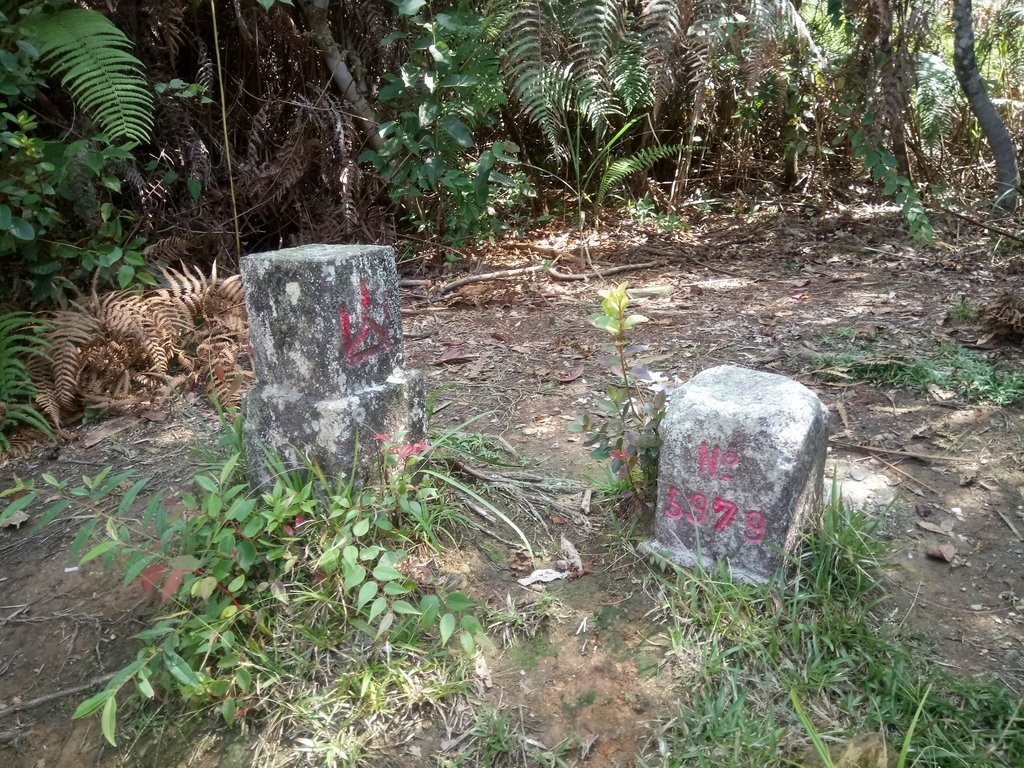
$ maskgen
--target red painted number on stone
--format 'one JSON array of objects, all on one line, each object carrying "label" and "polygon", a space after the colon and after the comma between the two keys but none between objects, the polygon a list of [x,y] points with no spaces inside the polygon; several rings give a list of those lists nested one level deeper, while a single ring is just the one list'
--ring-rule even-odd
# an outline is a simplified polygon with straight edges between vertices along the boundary
[{"label": "red painted number on stone", "polygon": [[714,525],[714,530],[718,532],[724,531],[732,521],[738,511],[738,507],[733,503],[717,496],[713,501],[712,508],[713,512],[719,516]]},{"label": "red painted number on stone", "polygon": [[687,521],[699,526],[703,525],[707,509],[707,497],[699,493],[692,493],[689,499],[689,504],[691,512],[686,513],[685,517]]},{"label": "red painted number on stone", "polygon": [[665,516],[670,519],[677,519],[683,516],[683,511],[678,500],[678,489],[671,487],[668,490],[668,508],[665,513]]},{"label": "red painted number on stone", "polygon": [[702,443],[699,448],[698,463],[698,473],[726,481],[734,480],[732,474],[725,474],[722,470],[732,471],[737,468],[740,458],[739,454],[733,451],[722,452],[720,447],[716,445],[710,448],[706,443]]},{"label": "red painted number on stone", "polygon": [[[691,493],[688,499],[689,511],[684,511],[679,499],[680,492],[678,488],[669,487],[667,497],[667,506],[664,513],[666,518],[674,520],[682,518],[698,527],[702,526],[709,510],[709,502],[707,496],[698,492]],[[710,504],[710,509],[717,517],[713,525],[715,532],[723,532],[731,525],[739,512],[737,505],[733,502],[716,496]],[[750,510],[745,513],[745,526],[743,534],[746,541],[756,544],[762,541],[766,533],[766,524],[763,512],[756,510]]]},{"label": "red painted number on stone", "polygon": [[[346,361],[353,365],[366,362],[391,349],[391,344],[387,330],[382,324],[373,319],[370,312],[372,303],[369,291],[365,283],[360,283],[360,298],[362,321],[362,326],[353,338],[352,319],[344,305],[339,306],[338,311],[341,328],[341,339]],[[369,346],[364,346],[369,339]]]},{"label": "red painted number on stone", "polygon": [[753,543],[760,543],[765,535],[765,522],[763,514],[759,511],[755,510],[751,510],[746,513],[746,529],[744,535],[745,539]]}]

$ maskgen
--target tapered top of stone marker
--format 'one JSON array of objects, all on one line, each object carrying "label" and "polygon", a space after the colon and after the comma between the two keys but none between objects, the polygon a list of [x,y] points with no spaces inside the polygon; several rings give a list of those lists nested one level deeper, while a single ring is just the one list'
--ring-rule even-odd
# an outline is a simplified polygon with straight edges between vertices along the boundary
[{"label": "tapered top of stone marker", "polygon": [[245,286],[255,377],[267,386],[302,395],[328,398],[381,385],[405,364],[400,317],[398,282],[393,248],[375,245],[310,245],[245,256],[241,261],[241,274]]}]

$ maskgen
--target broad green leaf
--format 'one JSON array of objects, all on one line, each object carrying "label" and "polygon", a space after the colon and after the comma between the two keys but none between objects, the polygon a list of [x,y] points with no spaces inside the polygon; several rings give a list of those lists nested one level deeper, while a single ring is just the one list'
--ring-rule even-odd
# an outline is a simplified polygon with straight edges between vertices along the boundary
[{"label": "broad green leaf", "polygon": [[207,602],[217,588],[218,583],[216,578],[212,576],[207,576],[193,583],[192,591],[193,595],[198,597]]},{"label": "broad green leaf", "polygon": [[89,715],[97,711],[105,703],[107,699],[115,695],[116,690],[108,688],[103,690],[79,704],[72,716],[72,719],[78,719]]},{"label": "broad green leaf", "polygon": [[126,264],[122,264],[117,271],[117,277],[118,285],[123,289],[129,286],[135,276],[136,271],[134,267]]},{"label": "broad green leaf", "polygon": [[83,556],[79,562],[80,565],[84,564],[92,560],[105,554],[119,545],[118,541],[112,540],[106,540],[93,548]]},{"label": "broad green leaf", "polygon": [[116,747],[115,733],[116,729],[116,722],[117,704],[115,696],[110,696],[105,703],[101,717],[101,726],[103,734],[106,739],[112,746]]},{"label": "broad green leaf", "polygon": [[394,621],[396,615],[390,611],[384,615],[377,629],[375,640],[379,640],[390,628]]},{"label": "broad green leaf", "polygon": [[201,561],[193,555],[180,555],[170,559],[167,563],[168,568],[175,570],[179,570],[191,572],[201,567]]},{"label": "broad green leaf", "polygon": [[625,318],[623,325],[624,329],[628,330],[641,323],[650,322],[648,317],[641,315],[630,315]]},{"label": "broad green leaf", "polygon": [[392,602],[391,608],[396,614],[413,615],[420,615],[420,612],[408,602],[404,600],[396,600]]},{"label": "broad green leaf", "polygon": [[200,681],[196,674],[180,655],[172,649],[167,647],[166,640],[163,653],[164,659],[164,666],[178,681],[187,686],[192,687],[199,687]]},{"label": "broad green leaf", "polygon": [[239,592],[245,584],[245,574],[238,574],[229,584],[227,588],[233,594]]},{"label": "broad green leaf", "polygon": [[395,596],[409,593],[417,587],[415,581],[399,581],[397,580],[384,583],[384,593],[389,596]]},{"label": "broad green leaf", "polygon": [[239,667],[235,673],[235,681],[244,694],[250,690],[252,678],[251,673],[244,667]]},{"label": "broad green leaf", "polygon": [[380,563],[373,569],[373,577],[379,581],[388,581],[402,579],[404,575],[391,565],[383,563]]},{"label": "broad green leaf", "polygon": [[248,570],[256,560],[256,553],[255,548],[251,542],[247,540],[243,540],[238,543],[237,552],[238,565],[244,570]]},{"label": "broad green leaf", "polygon": [[458,613],[465,611],[473,607],[474,603],[464,594],[460,592],[453,592],[445,597],[445,605],[448,610]]},{"label": "broad green leaf", "polygon": [[366,581],[361,587],[358,594],[356,604],[357,609],[360,609],[367,603],[377,595],[378,587],[377,583],[373,581]]},{"label": "broad green leaf", "polygon": [[465,631],[460,633],[459,640],[461,648],[467,655],[471,655],[473,653],[475,644],[474,642],[473,635],[467,631]]},{"label": "broad green leaf", "polygon": [[366,569],[359,565],[354,565],[347,562],[343,562],[344,580],[344,590],[347,592],[362,583],[366,576]]},{"label": "broad green leaf", "polygon": [[384,611],[387,606],[387,600],[383,597],[378,597],[371,606],[368,616],[368,621],[371,622]]},{"label": "broad green leaf", "polygon": [[15,238],[24,241],[32,241],[35,237],[35,230],[31,223],[19,217],[13,217],[6,229]]},{"label": "broad green leaf", "polygon": [[441,644],[446,645],[454,632],[457,624],[455,616],[451,613],[447,613],[440,619],[439,626]]},{"label": "broad green leaf", "polygon": [[141,673],[136,677],[136,684],[143,696],[149,699],[154,698],[155,692],[148,678],[145,674]]},{"label": "broad green leaf", "polygon": [[201,488],[209,493],[217,493],[217,482],[212,476],[203,474],[205,475],[198,475],[195,477],[195,481]]},{"label": "broad green leaf", "polygon": [[220,711],[225,721],[229,726],[233,725],[237,709],[237,705],[236,701],[233,697],[229,697],[222,702],[220,707]]},{"label": "broad green leaf", "polygon": [[369,519],[364,517],[356,522],[352,529],[353,535],[358,538],[366,535],[369,530],[370,524]]},{"label": "broad green leaf", "polygon": [[399,15],[406,16],[413,16],[426,4],[426,0],[398,0],[396,4]]},{"label": "broad green leaf", "polygon": [[465,149],[472,148],[475,144],[471,133],[464,123],[456,117],[452,115],[448,115],[441,119],[440,124],[447,134],[454,139],[459,146]]}]

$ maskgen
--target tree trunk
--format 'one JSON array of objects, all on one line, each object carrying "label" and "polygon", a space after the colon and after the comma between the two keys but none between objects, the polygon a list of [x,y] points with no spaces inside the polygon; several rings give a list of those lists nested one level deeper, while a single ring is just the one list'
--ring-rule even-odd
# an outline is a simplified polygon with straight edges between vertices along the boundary
[{"label": "tree trunk", "polygon": [[980,73],[975,54],[972,9],[972,0],[954,0],[953,12],[954,34],[954,71],[993,154],[996,166],[997,206],[1010,213],[1017,209],[1019,176],[1015,149],[1010,135],[987,93]]},{"label": "tree trunk", "polygon": [[343,59],[338,45],[330,29],[327,16],[328,0],[301,0],[298,4],[313,37],[336,84],[347,101],[359,123],[370,146],[379,150],[383,144],[377,129],[379,122],[376,114],[365,97],[358,89],[352,75]]}]

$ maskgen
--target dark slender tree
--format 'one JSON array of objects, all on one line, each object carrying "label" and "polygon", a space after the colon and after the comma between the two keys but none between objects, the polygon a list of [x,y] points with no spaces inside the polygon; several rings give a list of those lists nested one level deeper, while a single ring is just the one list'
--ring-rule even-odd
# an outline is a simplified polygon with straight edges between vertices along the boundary
[{"label": "dark slender tree", "polygon": [[972,0],[954,0],[953,11],[954,33],[954,71],[967,99],[969,105],[978,122],[994,156],[997,179],[997,206],[1008,212],[1014,212],[1018,201],[1018,186],[1020,181],[1015,150],[1011,137],[987,92],[976,60],[972,12]]}]

